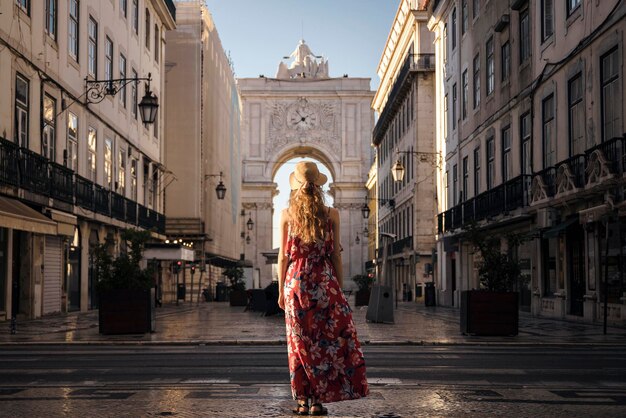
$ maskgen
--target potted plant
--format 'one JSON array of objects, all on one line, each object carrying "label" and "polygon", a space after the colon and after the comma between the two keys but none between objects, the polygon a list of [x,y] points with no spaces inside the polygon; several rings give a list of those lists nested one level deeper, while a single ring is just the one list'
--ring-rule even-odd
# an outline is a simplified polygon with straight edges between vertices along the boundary
[{"label": "potted plant", "polygon": [[111,254],[111,241],[97,245],[93,251],[95,266],[96,287],[99,297],[99,332],[103,334],[121,334],[155,332],[155,324],[153,276],[151,269],[141,268],[142,253],[146,242],[150,239],[150,231],[126,230],[122,231],[121,238],[126,242],[128,250],[115,258]]},{"label": "potted plant", "polygon": [[228,278],[230,283],[229,288],[229,300],[231,306],[247,306],[248,302],[248,299],[246,291],[245,283],[243,279],[244,275],[243,269],[237,266],[235,267],[229,267],[224,270],[223,275]]},{"label": "potted plant", "polygon": [[371,292],[371,288],[375,279],[369,275],[363,274],[358,274],[352,277],[352,279],[357,285],[358,289],[355,295],[355,306],[368,306]]},{"label": "potted plant", "polygon": [[[499,237],[481,232],[473,224],[467,228],[466,237],[480,255],[481,259],[477,263],[479,280],[481,288],[477,290],[461,291],[461,308],[460,317],[461,332],[465,334],[484,335],[517,335],[519,318],[518,305],[518,292],[513,291],[521,279],[521,271],[518,261],[510,254],[501,250]],[[510,249],[516,246],[523,241],[520,235],[510,234],[506,236]]]}]

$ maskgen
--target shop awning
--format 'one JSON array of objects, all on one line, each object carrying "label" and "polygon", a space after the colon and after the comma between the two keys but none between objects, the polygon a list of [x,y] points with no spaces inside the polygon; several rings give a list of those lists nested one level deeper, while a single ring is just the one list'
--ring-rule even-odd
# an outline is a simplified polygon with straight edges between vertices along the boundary
[{"label": "shop awning", "polygon": [[552,238],[556,237],[563,232],[571,225],[578,222],[578,216],[575,216],[566,220],[555,226],[543,232],[542,237],[545,238]]},{"label": "shop awning", "polygon": [[42,234],[57,235],[57,223],[51,220],[42,214],[22,203],[17,200],[8,197],[0,196],[0,227],[1,227]]},{"label": "shop awning", "polygon": [[205,263],[218,267],[223,268],[236,267],[240,265],[240,261],[232,258],[220,255],[207,252],[205,256]]}]

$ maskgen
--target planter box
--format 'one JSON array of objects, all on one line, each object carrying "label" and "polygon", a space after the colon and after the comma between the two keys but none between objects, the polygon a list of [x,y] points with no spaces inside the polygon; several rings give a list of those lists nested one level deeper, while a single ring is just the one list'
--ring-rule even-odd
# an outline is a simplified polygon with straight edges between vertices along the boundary
[{"label": "planter box", "polygon": [[355,294],[355,306],[367,306],[369,303],[371,292],[370,290],[358,290]]},{"label": "planter box", "polygon": [[230,306],[247,306],[248,304],[248,296],[246,291],[244,290],[231,290],[229,296]]},{"label": "planter box", "polygon": [[132,290],[128,289],[114,290],[110,290],[99,294],[99,332],[102,334],[142,334],[146,332],[155,332],[154,288],[147,290]]},{"label": "planter box", "polygon": [[461,291],[460,322],[460,326],[462,334],[468,334],[490,336],[509,336],[518,334],[519,315],[518,308],[518,292],[495,292],[479,290]]}]

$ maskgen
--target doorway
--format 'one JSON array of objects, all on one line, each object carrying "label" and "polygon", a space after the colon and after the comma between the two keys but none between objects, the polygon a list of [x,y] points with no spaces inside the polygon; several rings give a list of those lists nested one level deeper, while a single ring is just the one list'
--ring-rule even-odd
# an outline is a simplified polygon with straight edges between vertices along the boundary
[{"label": "doorway", "polygon": [[572,315],[583,316],[585,285],[585,278],[584,274],[585,270],[584,235],[584,231],[582,227],[578,222],[568,227],[566,236],[568,253],[568,281],[570,298],[569,299],[569,313]]}]

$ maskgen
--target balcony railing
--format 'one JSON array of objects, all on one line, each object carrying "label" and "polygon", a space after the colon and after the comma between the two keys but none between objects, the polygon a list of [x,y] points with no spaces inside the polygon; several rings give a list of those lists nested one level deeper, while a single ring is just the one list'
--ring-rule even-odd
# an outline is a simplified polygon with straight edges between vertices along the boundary
[{"label": "balcony railing", "polygon": [[608,168],[611,174],[616,174],[626,172],[626,148],[625,144],[626,140],[626,134],[622,137],[615,137],[591,148],[585,152],[586,153],[588,160],[595,151],[600,151],[603,155],[607,162]]},{"label": "balcony railing", "polygon": [[53,162],[49,163],[50,173],[50,196],[55,199],[68,203],[73,204],[74,192],[73,171],[61,165]]},{"label": "balcony railing", "polygon": [[461,227],[463,218],[462,215],[462,205],[457,205],[452,208],[452,225],[454,229]]},{"label": "balcony railing", "polygon": [[[42,197],[48,198],[82,207],[82,208],[116,218],[134,225],[138,224],[138,203],[112,192],[77,174],[68,168],[53,162],[29,149],[23,148],[5,138],[0,137],[0,185],[7,186],[14,186],[32,193],[32,195],[23,195],[22,199],[29,200],[42,204]],[[152,228],[164,233],[165,229],[165,215],[144,208],[143,224],[148,228]]]},{"label": "balcony railing", "polygon": [[472,198],[462,203],[463,213],[463,220],[465,223],[474,221],[475,219],[475,200],[476,199]]},{"label": "balcony railing", "polygon": [[[585,173],[587,160],[586,155],[581,154],[572,157],[559,163],[555,166],[557,178],[555,180],[555,194],[559,193],[559,191],[564,191],[564,189],[574,189],[583,188],[585,184]],[[558,179],[560,177],[565,177],[567,172],[567,178]]]},{"label": "balcony railing", "polygon": [[107,189],[102,186],[94,184],[94,208],[95,212],[100,213],[104,215],[110,216],[110,193]]},{"label": "balcony railing", "polygon": [[438,226],[438,230],[437,228],[438,234],[442,234],[444,232],[443,217],[443,213],[439,213],[437,216]]},{"label": "balcony railing", "polygon": [[125,207],[125,198],[121,195],[112,191],[110,194],[111,204],[111,216],[119,220],[124,221],[126,220]]},{"label": "balcony railing", "polygon": [[80,206],[86,209],[93,211],[94,209],[94,194],[93,183],[89,180],[82,177],[76,174],[75,179],[75,189],[76,205]]},{"label": "balcony railing", "polygon": [[146,207],[142,205],[138,204],[137,206],[138,214],[138,225],[143,228],[148,229],[151,227],[150,220],[150,213],[149,215],[150,210]]},{"label": "balcony railing", "polygon": [[20,150],[19,166],[20,170],[20,186],[27,190],[40,195],[48,196],[50,188],[50,177],[48,171],[48,159],[32,151],[22,148]]},{"label": "balcony railing", "polygon": [[509,181],[504,184],[504,207],[505,211],[511,211],[517,208],[527,206],[529,203],[529,198],[531,179],[531,175],[520,175]]},{"label": "balcony railing", "polygon": [[5,185],[18,186],[19,182],[19,167],[18,163],[19,147],[14,143],[3,138],[0,138],[0,183]]}]

